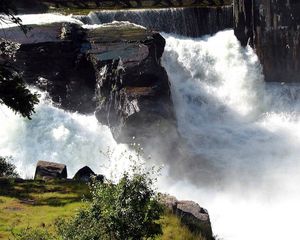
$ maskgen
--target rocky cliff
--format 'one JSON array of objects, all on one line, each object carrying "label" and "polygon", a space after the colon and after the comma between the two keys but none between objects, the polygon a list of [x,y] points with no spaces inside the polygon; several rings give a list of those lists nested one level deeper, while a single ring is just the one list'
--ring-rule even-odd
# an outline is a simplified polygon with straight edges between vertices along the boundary
[{"label": "rocky cliff", "polygon": [[17,28],[12,28],[2,33],[5,39],[20,43],[21,47],[17,52],[15,65],[23,74],[25,81],[47,91],[56,104],[67,110],[85,113],[96,113],[97,119],[102,123],[109,126],[117,140],[126,142],[129,137],[140,135],[146,138],[156,134],[152,131],[166,121],[174,121],[172,102],[170,96],[169,83],[166,71],[159,62],[165,46],[165,40],[158,33],[133,24],[121,23],[106,24],[96,28],[85,29],[78,25],[69,23],[53,23],[53,24],[33,26],[31,31],[26,36]]},{"label": "rocky cliff", "polygon": [[298,1],[290,0],[284,0],[280,1],[274,0],[255,0],[251,1],[243,0],[234,0],[234,14],[235,34],[244,46],[249,42],[255,49],[263,66],[265,78],[266,81],[287,82],[300,82],[300,4]]}]

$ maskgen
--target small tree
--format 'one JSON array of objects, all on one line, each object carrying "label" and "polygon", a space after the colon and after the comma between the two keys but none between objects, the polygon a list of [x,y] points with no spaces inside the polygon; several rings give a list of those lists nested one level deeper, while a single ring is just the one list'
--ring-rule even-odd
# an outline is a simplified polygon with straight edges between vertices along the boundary
[{"label": "small tree", "polygon": [[150,176],[150,172],[138,173],[134,168],[134,173],[130,174],[126,172],[123,174],[119,182],[115,185],[111,180],[105,183],[95,182],[91,184],[91,199],[85,208],[81,209],[73,219],[67,220],[62,220],[58,221],[58,235],[67,240],[96,240],[100,239],[121,240],[132,240],[151,239],[158,235],[162,234],[161,225],[156,222],[163,213],[163,207],[159,204],[156,193],[152,186],[154,181]]},{"label": "small tree", "polygon": [[0,157],[0,177],[17,177],[19,176],[15,169],[16,169],[16,167],[15,165],[11,163],[12,159],[11,157]]},{"label": "small tree", "polygon": [[[5,104],[14,111],[21,114],[24,117],[30,118],[30,117],[34,112],[34,105],[39,102],[38,98],[38,94],[32,93],[27,89],[25,84],[22,78],[16,70],[12,66],[10,62],[14,61],[14,57],[19,45],[11,42],[4,39],[0,38],[0,104]],[[27,26],[22,25],[21,19],[15,16],[17,12],[10,0],[0,0],[0,24],[5,24],[11,22],[17,24],[22,30],[25,34],[29,30]]]}]

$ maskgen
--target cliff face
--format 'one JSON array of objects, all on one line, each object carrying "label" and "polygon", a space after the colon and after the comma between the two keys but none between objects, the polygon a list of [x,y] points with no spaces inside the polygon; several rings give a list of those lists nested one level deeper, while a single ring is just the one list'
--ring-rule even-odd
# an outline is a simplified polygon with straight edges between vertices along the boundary
[{"label": "cliff face", "polygon": [[66,110],[77,111],[83,113],[96,113],[97,120],[110,127],[116,140],[126,142],[129,137],[140,135],[146,138],[157,133],[152,132],[154,128],[150,127],[165,121],[174,119],[172,102],[170,96],[169,82],[165,69],[159,64],[165,45],[165,40],[156,32],[128,23],[121,23],[107,24],[97,28],[85,29],[78,25],[67,23],[55,23],[46,25],[33,26],[33,30],[25,36],[18,28],[11,28],[3,34],[5,38],[21,44],[16,56],[16,66],[23,74],[25,81],[47,91],[54,102]]},{"label": "cliff face", "polygon": [[234,0],[234,17],[235,33],[241,44],[245,46],[248,42],[254,47],[263,66],[266,81],[287,82],[300,82],[300,4],[298,1],[286,0],[279,1],[275,0],[254,0],[250,1],[244,0]]}]

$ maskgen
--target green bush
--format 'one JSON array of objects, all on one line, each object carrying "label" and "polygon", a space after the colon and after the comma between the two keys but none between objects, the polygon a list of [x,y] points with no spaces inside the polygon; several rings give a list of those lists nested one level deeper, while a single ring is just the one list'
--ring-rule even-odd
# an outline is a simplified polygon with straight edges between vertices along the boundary
[{"label": "green bush", "polygon": [[0,157],[0,177],[12,177],[14,178],[19,176],[15,169],[16,169],[16,167],[15,165],[11,163],[12,159],[11,157]]},{"label": "green bush", "polygon": [[116,185],[110,181],[103,183],[95,182],[90,185],[92,198],[88,203],[87,207],[80,209],[74,218],[66,220],[62,219],[57,222],[58,234],[65,240],[103,240],[107,239],[114,240],[130,240],[151,239],[162,234],[162,230],[161,225],[157,223],[163,213],[163,208],[158,202],[156,193],[153,188],[153,179],[149,177],[149,173],[137,173],[129,174],[127,171]]},{"label": "green bush", "polygon": [[26,229],[22,229],[19,233],[15,234],[13,234],[15,240],[58,240],[46,230],[42,228],[35,229],[31,228],[24,228]]}]

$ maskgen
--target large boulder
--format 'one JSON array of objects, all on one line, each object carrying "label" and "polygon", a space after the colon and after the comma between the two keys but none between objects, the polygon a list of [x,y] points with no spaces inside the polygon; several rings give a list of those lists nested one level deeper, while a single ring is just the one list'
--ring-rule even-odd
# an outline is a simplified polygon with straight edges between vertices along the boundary
[{"label": "large boulder", "polygon": [[191,231],[195,233],[199,233],[203,236],[208,240],[214,240],[213,236],[212,231],[209,215],[207,210],[203,208],[197,203],[193,201],[181,201],[177,200],[174,196],[168,195],[161,195],[160,202],[180,218],[182,223],[186,225]]},{"label": "large boulder", "polygon": [[133,136],[146,136],[153,135],[153,128],[150,126],[156,126],[165,120],[174,119],[173,108],[172,102],[170,96],[170,91],[167,73],[160,63],[160,59],[163,53],[165,42],[164,38],[160,34],[148,30],[142,27],[127,23],[112,23],[88,32],[87,37],[93,43],[90,50],[88,51],[97,72],[96,97],[98,99],[96,114],[97,119],[110,127],[114,136],[118,141],[125,142]]},{"label": "large boulder", "polygon": [[79,181],[85,182],[89,182],[93,179],[97,180],[98,181],[103,182],[104,180],[104,176],[99,174],[95,174],[91,169],[90,167],[86,166],[77,171],[73,178],[74,180]]},{"label": "large boulder", "polygon": [[42,179],[46,180],[51,179],[66,179],[67,177],[67,169],[66,165],[58,163],[43,161],[38,161],[36,169],[34,179]]},{"label": "large boulder", "polygon": [[[48,92],[54,103],[67,110],[91,114],[95,112],[99,122],[109,126],[116,140],[126,142],[133,136],[143,136],[144,140],[152,136],[163,135],[167,132],[176,132],[175,121],[170,93],[170,88],[167,73],[160,63],[165,44],[164,38],[157,32],[126,22],[109,23],[92,29],[86,29],[75,23],[56,23],[32,26],[33,30],[25,36],[20,29],[14,27],[7,29],[7,35],[1,33],[5,39],[22,44],[17,52],[15,66],[23,73],[23,77],[27,83],[32,84]],[[171,128],[167,125],[171,121]]]}]

